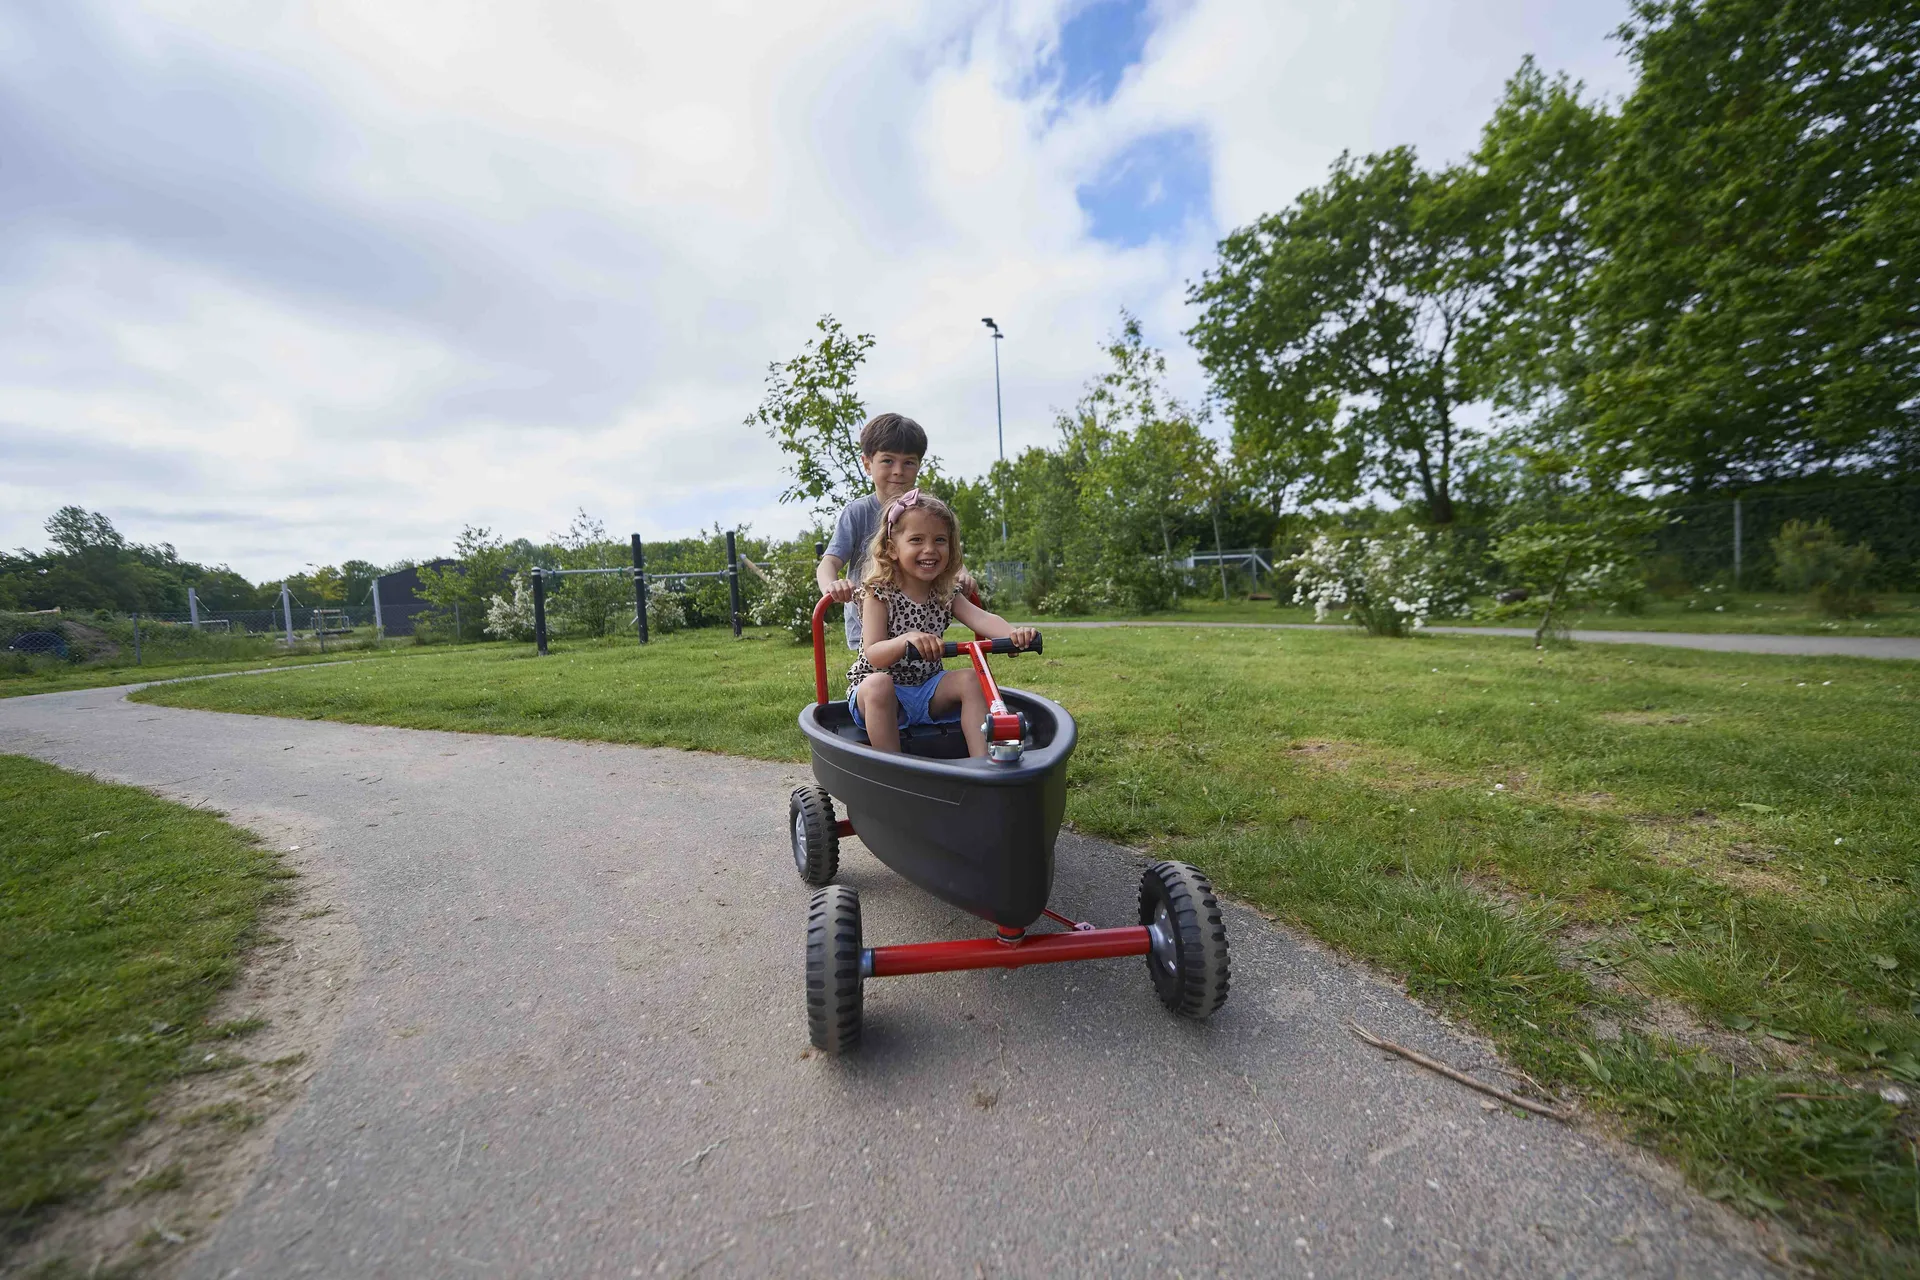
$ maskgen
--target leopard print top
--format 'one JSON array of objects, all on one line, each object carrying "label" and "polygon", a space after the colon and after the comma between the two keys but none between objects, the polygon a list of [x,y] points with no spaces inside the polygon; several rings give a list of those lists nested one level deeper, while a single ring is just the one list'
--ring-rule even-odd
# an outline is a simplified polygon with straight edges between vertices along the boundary
[{"label": "leopard print top", "polygon": [[[887,610],[887,634],[889,638],[916,631],[923,631],[937,636],[943,635],[952,622],[951,599],[931,599],[925,604],[916,602],[895,587],[884,585],[872,589],[875,597],[885,603]],[[897,685],[916,686],[933,679],[943,667],[943,661],[925,659],[915,650],[909,649],[907,655],[886,670]],[[848,672],[849,693],[877,669],[868,663],[863,651]],[[863,599],[866,590],[856,591],[856,601]]]}]

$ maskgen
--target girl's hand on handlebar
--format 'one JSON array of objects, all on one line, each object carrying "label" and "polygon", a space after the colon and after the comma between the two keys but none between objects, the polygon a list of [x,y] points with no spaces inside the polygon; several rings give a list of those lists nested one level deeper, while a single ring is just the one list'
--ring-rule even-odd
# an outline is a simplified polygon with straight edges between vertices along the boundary
[{"label": "girl's hand on handlebar", "polygon": [[1031,646],[1038,633],[1036,628],[1029,626],[1020,626],[1011,629],[1008,638],[1016,649],[1025,649]]},{"label": "girl's hand on handlebar", "polygon": [[922,657],[929,660],[939,661],[943,658],[944,644],[942,638],[923,631],[916,631],[903,634],[900,638],[907,644],[909,649],[917,650]]}]

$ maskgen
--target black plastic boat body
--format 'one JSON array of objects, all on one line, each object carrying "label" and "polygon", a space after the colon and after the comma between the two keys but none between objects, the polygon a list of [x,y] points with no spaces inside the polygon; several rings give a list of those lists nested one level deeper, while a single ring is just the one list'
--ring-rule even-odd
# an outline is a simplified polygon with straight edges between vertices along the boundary
[{"label": "black plastic boat body", "polygon": [[1066,767],[1077,740],[1076,723],[1060,705],[1033,693],[1002,688],[1009,710],[1026,715],[1029,734],[1021,761],[1011,764],[967,757],[964,738],[958,724],[909,730],[903,735],[902,754],[882,753],[868,746],[843,700],[809,706],[799,714],[799,724],[809,743],[815,780],[843,805],[860,840],[893,871],[945,901],[1002,927],[1023,928],[1039,918],[1048,901],[1053,876],[1055,843],[1065,808]]}]

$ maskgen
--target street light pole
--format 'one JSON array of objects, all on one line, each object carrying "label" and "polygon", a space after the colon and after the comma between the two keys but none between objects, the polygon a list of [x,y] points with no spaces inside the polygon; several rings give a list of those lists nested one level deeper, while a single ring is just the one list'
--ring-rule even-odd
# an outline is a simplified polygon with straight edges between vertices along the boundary
[{"label": "street light pole", "polygon": [[[995,384],[996,392],[996,416],[999,460],[1004,465],[1004,422],[1001,391],[1000,364],[998,354],[1000,341],[1005,337],[991,317],[985,317],[982,322],[991,331],[994,341]],[[1007,529],[1004,506],[1005,499],[1003,492],[1001,519],[1003,548],[1007,541]]]}]

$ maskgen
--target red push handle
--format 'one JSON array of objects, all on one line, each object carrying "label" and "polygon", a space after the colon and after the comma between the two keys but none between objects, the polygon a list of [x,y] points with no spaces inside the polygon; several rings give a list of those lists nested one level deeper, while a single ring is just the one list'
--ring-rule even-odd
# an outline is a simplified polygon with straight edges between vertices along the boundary
[{"label": "red push handle", "polygon": [[834,603],[831,597],[823,595],[814,607],[811,621],[814,652],[817,699],[818,705],[826,705],[829,700],[824,641],[824,618],[827,608]]}]

